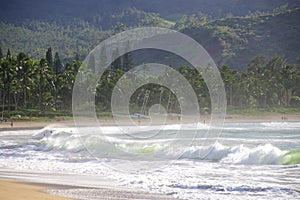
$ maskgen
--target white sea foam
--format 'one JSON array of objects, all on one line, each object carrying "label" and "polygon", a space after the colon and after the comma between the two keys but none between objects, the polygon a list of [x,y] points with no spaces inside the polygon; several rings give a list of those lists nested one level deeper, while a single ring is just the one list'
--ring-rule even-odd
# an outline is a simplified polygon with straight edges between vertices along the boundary
[{"label": "white sea foam", "polygon": [[[128,154],[120,154],[114,158],[108,158],[115,151],[101,142],[102,136],[95,131],[95,127],[82,127],[87,132],[83,135],[78,134],[76,128],[62,128],[48,127],[40,131],[24,131],[0,132],[0,168],[5,169],[34,171],[53,173],[79,174],[92,177],[99,175],[112,178],[117,181],[120,185],[145,191],[169,194],[175,197],[192,200],[209,198],[214,199],[258,199],[299,199],[300,182],[299,165],[287,166],[278,165],[279,158],[289,150],[298,150],[300,139],[298,125],[289,123],[280,128],[281,125],[263,125],[259,123],[227,124],[223,134],[224,140],[220,139],[216,144],[205,144],[205,138],[198,138],[202,143],[193,143],[188,146],[180,145],[165,149],[163,145],[173,141],[168,138],[177,132],[179,126],[173,125],[167,126],[163,132],[165,137],[149,140],[149,143],[138,142],[131,139],[117,138],[123,133],[116,127],[102,127],[108,133],[104,136],[109,137],[119,145],[124,142],[118,149],[126,152],[132,150],[131,142],[136,142],[144,146],[145,157],[160,148],[161,158],[174,161],[171,165],[159,168],[150,173],[146,173],[141,169],[125,173],[115,170],[109,167],[123,163],[124,168],[134,168],[133,162],[128,158]],[[178,134],[183,141],[192,135],[194,125],[184,127]],[[154,165],[160,161],[144,160],[135,160],[141,164]],[[86,148],[103,155],[97,160],[87,152]],[[155,131],[159,127],[147,127],[148,131]],[[204,132],[212,126],[206,125],[201,127]]]},{"label": "white sea foam", "polygon": [[291,122],[293,123],[287,122],[270,122],[266,123],[261,123],[259,124],[267,128],[274,128],[287,129],[291,129],[300,128],[300,123],[298,122]]},{"label": "white sea foam", "polygon": [[[185,159],[208,160],[216,162],[238,164],[278,164],[279,157],[286,153],[275,146],[268,144],[261,145],[252,148],[241,145],[231,147],[225,146],[218,142],[210,146],[200,146],[180,147],[169,148],[165,151],[161,151],[160,154],[165,154],[159,156],[169,159],[179,159],[177,158]],[[48,129],[34,135],[34,138],[39,138],[40,142],[40,146],[38,148],[45,151],[58,151],[79,152],[88,149],[94,153],[103,153],[103,151],[109,151],[109,148],[100,140],[96,140],[96,135],[92,135],[82,138],[74,132],[67,132],[66,129],[62,130],[55,129],[57,130],[51,130],[51,134]],[[155,140],[149,143],[145,143],[140,141],[124,140],[119,139],[117,148],[129,152],[135,148],[132,143],[139,144],[138,147],[149,153],[166,148],[164,146],[169,144],[166,140],[158,141],[160,140]],[[118,138],[112,138],[109,140],[118,140]],[[81,144],[83,139],[85,141],[85,145]],[[114,153],[112,152],[104,152],[107,153]]]}]

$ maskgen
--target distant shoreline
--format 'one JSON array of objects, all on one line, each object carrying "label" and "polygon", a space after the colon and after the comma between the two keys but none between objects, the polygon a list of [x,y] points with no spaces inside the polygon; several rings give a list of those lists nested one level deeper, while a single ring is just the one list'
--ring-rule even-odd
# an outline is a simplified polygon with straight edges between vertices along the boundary
[{"label": "distant shoreline", "polygon": [[[300,122],[300,114],[288,114],[290,115],[282,114],[283,115],[277,114],[272,115],[261,116],[253,115],[226,115],[224,123],[253,123],[274,122]],[[40,122],[34,121],[14,121],[13,127],[9,122],[2,122],[0,125],[0,131],[21,130],[32,130],[41,129],[48,126],[59,127],[75,127],[75,124],[73,120],[63,120],[59,121],[38,121]],[[107,119],[101,120],[100,118],[99,123],[103,126],[117,126],[113,119]],[[209,115],[204,115],[200,117],[199,122],[209,124],[211,119]],[[173,119],[168,119],[166,124],[177,124],[181,122],[175,118]],[[142,119],[139,123],[136,121],[137,124],[142,125],[149,125],[150,121],[146,119]],[[196,120],[190,120],[185,120],[180,123],[192,123]],[[158,120],[153,122],[153,124],[158,124],[162,123]]]}]

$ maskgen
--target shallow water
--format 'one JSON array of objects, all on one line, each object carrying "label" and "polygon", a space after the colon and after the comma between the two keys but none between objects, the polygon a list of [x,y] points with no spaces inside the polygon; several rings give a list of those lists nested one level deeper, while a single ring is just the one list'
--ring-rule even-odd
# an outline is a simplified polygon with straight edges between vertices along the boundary
[{"label": "shallow water", "polygon": [[[0,169],[22,170],[38,172],[85,174],[90,176],[97,175],[103,175],[117,181],[119,185],[142,190],[167,194],[184,199],[300,199],[300,164],[283,165],[283,156],[293,150],[300,150],[300,123],[229,123],[224,126],[223,131],[217,142],[212,144],[205,142],[205,134],[208,129],[215,128],[204,125],[199,127],[198,137],[194,138],[195,130],[188,127],[177,131],[178,126],[171,125],[161,131],[159,136],[144,143],[141,137],[150,135],[157,130],[155,126],[140,132],[133,132],[139,136],[132,138],[123,135],[116,127],[104,127],[109,143],[102,143],[98,135],[93,134],[94,128],[86,128],[86,135],[78,135],[76,129],[68,128],[45,129],[37,132],[28,130],[24,131],[6,131],[0,132]],[[182,145],[171,145],[175,136],[178,141],[182,141]],[[130,156],[134,152],[134,159]],[[117,148],[111,148],[114,144]],[[166,143],[169,147],[165,148]]]}]

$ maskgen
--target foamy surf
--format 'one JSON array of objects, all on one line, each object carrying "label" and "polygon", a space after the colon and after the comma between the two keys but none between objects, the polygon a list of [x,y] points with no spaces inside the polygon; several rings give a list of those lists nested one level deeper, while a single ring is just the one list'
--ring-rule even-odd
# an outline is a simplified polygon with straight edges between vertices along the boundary
[{"label": "foamy surf", "polygon": [[[199,137],[194,137],[195,141],[186,146],[184,142],[192,138],[195,131],[190,125],[178,130],[178,125],[171,125],[164,130],[159,127],[143,127],[144,131],[139,132],[133,127],[125,127],[133,130],[134,134],[150,134],[154,131],[160,130],[162,134],[160,138],[149,138],[148,143],[143,143],[143,139],[135,137],[121,138],[123,132],[116,127],[103,127],[105,139],[110,138],[111,143],[102,143],[103,136],[99,135],[94,127],[82,127],[86,131],[84,135],[79,135],[76,128],[64,128],[48,127],[39,131],[24,131],[0,132],[0,167],[9,171],[43,172],[52,174],[56,173],[82,175],[91,180],[96,176],[103,176],[113,179],[121,186],[150,192],[167,194],[182,199],[196,200],[209,198],[214,199],[270,199],[300,199],[299,153],[300,147],[299,123],[270,124],[254,123],[234,124],[236,123],[226,124],[221,136],[216,143],[206,143],[205,136],[208,129],[214,129],[211,125],[200,126]],[[133,162],[128,155],[137,147],[131,144],[139,144],[138,159]],[[183,143],[176,146],[163,147],[171,143],[175,134]],[[146,159],[159,151],[160,160],[152,160]],[[145,173],[148,165],[153,166],[159,166],[150,173]],[[116,149],[126,152],[123,154],[117,153],[113,158]],[[132,170],[136,164],[146,167]],[[113,166],[123,166],[123,171],[113,168]],[[160,162],[170,162],[169,165],[160,165]],[[97,154],[98,158],[94,157],[91,152]],[[112,144],[118,146],[112,148]]]},{"label": "foamy surf", "polygon": [[[300,164],[300,160],[298,158],[299,151],[289,151],[283,150],[271,144],[262,144],[251,148],[244,145],[231,146],[226,146],[218,142],[210,146],[190,146],[186,147],[177,146],[164,151],[164,146],[169,144],[168,135],[166,132],[166,138],[145,143],[145,142],[138,140],[136,141],[119,139],[119,143],[123,144],[115,146],[125,152],[130,151],[130,148],[134,148],[132,143],[139,143],[140,153],[145,155],[154,153],[158,150],[163,150],[159,152],[161,157],[171,160],[174,159],[185,159],[206,160],[216,162],[231,164],[267,164],[271,165],[282,164]],[[32,137],[40,141],[40,145],[38,149],[46,151],[60,151],[79,152],[88,150],[94,152],[95,155],[101,155],[104,151],[106,155],[114,152],[107,152],[114,149],[107,147],[103,141],[94,134],[87,134],[84,138],[78,135],[75,128],[53,129],[48,129],[46,128],[34,134]],[[120,134],[123,132],[116,127],[104,127],[103,130],[105,130],[112,135],[113,134]],[[178,126],[169,125],[165,130],[177,130]],[[156,130],[157,126],[147,130],[145,126],[145,131]],[[118,140],[118,139],[112,138],[109,140]],[[185,131],[189,130],[186,125]],[[85,145],[81,142],[85,140]]]}]

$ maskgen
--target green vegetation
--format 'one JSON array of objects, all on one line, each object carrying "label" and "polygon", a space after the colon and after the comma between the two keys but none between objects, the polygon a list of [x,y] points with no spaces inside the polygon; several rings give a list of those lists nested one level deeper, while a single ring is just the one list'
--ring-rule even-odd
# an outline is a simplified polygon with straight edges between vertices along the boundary
[{"label": "green vegetation", "polygon": [[[4,117],[12,117],[18,115],[26,116],[30,118],[46,116],[52,118],[59,117],[71,116],[72,96],[72,90],[77,71],[82,64],[76,59],[72,62],[68,62],[63,66],[57,52],[53,59],[51,47],[46,51],[46,57],[39,60],[34,60],[30,58],[24,53],[20,52],[17,56],[11,55],[10,50],[5,57],[0,50],[1,59],[0,62],[0,73],[1,109]],[[256,56],[248,65],[247,69],[240,73],[224,65],[220,70],[224,82],[227,95],[227,101],[229,108],[229,113],[234,114],[292,113],[299,113],[300,99],[300,69],[299,65],[288,64],[283,56],[273,56],[270,60],[263,56]],[[110,69],[106,70],[97,85],[96,99],[96,109],[99,115],[103,117],[109,117],[111,114],[111,95],[114,87],[121,76],[133,66],[129,54],[120,57],[112,64]],[[147,90],[151,93],[146,109],[157,103],[160,98],[162,103],[168,112],[180,112],[179,104],[172,92],[168,89],[155,84],[148,84],[138,89],[133,95],[130,107],[131,112],[139,112]],[[190,83],[197,95],[202,114],[210,111],[210,99],[209,92],[203,79],[195,68],[187,67],[182,66],[177,69]],[[155,78],[163,80],[164,76],[173,76],[169,71],[164,74],[160,74]],[[91,69],[89,72],[92,77],[95,69]],[[134,77],[137,82],[142,77]]]},{"label": "green vegetation", "polygon": [[[51,56],[49,56],[50,48],[47,53],[48,57],[40,60],[32,60],[26,54],[21,52],[16,56],[11,55],[9,50],[6,56],[1,58],[0,65],[0,81],[1,105],[2,115],[10,115],[19,114],[27,116],[57,116],[70,115],[72,88],[76,73],[81,64],[79,61],[75,60],[71,63],[66,63],[63,69],[57,52],[53,61]],[[50,61],[46,59],[51,59]]]},{"label": "green vegetation", "polygon": [[[100,15],[95,13],[88,16],[63,17],[58,19],[47,20],[34,17],[34,19],[17,21],[11,20],[0,22],[0,45],[4,50],[12,49],[14,54],[20,52],[24,52],[34,59],[41,59],[49,46],[52,46],[53,51],[59,52],[60,57],[63,62],[71,62],[77,53],[81,60],[98,44],[105,39],[114,34],[134,27],[153,26],[172,28],[179,30],[193,38],[203,45],[214,59],[218,66],[227,65],[242,72],[252,58],[258,55],[264,55],[269,58],[276,54],[284,55],[289,63],[296,63],[300,50],[300,41],[299,37],[300,27],[298,22],[300,17],[300,9],[296,8],[292,10],[282,9],[269,10],[268,12],[254,12],[243,17],[233,15],[229,15],[229,17],[220,19],[215,17],[211,17],[206,13],[198,13],[183,15],[175,21],[166,20],[157,13],[143,11],[133,7],[117,10],[110,10],[110,14],[104,12]],[[178,68],[183,63],[172,63],[171,58],[168,64]],[[159,60],[165,59],[155,54],[151,55]]]},{"label": "green vegetation", "polygon": [[214,59],[218,66],[225,64],[240,71],[244,70],[253,57],[260,55],[264,55],[270,58],[275,54],[285,55],[286,58],[289,63],[296,63],[299,56],[300,48],[300,41],[299,36],[300,28],[299,24],[300,14],[300,9],[296,9],[287,11],[260,16],[234,17],[212,21],[202,26],[191,27],[183,29],[182,32],[189,35],[203,45]]},{"label": "green vegetation", "polygon": [[[93,16],[92,22],[78,18],[71,19],[67,19],[60,21],[55,21],[33,20],[15,23],[10,23],[0,22],[0,46],[4,49],[14,49],[14,53],[23,52],[35,59],[43,58],[45,50],[50,46],[52,46],[53,50],[59,52],[60,55],[63,61],[71,61],[77,53],[82,61],[88,53],[98,44],[105,39],[114,34],[128,29],[133,27],[156,26],[169,28],[173,27],[175,23],[161,18],[156,14],[152,13],[146,13],[136,9],[132,8],[120,13],[105,17],[104,19],[100,16]],[[105,28],[103,28],[103,21],[105,21]]]},{"label": "green vegetation", "polygon": [[[19,114],[30,118],[47,116],[51,118],[71,116],[72,90],[75,77],[83,59],[99,43],[114,34],[135,27],[154,26],[170,28],[180,31],[190,36],[204,46],[219,66],[226,90],[229,114],[299,113],[300,99],[299,61],[300,43],[299,35],[300,3],[292,0],[286,0],[275,2],[271,0],[265,0],[262,6],[261,1],[229,0],[212,1],[208,0],[171,0],[162,1],[154,0],[150,2],[137,0],[128,1],[88,0],[86,4],[81,1],[69,1],[61,0],[59,4],[48,0],[42,2],[33,0],[27,1],[16,0],[13,7],[10,2],[3,2],[0,8],[0,59],[0,94],[2,115],[9,117]],[[202,114],[210,111],[210,99],[208,90],[204,81],[196,70],[192,68],[185,62],[176,60],[171,54],[149,50],[145,53],[137,51],[119,57],[119,50],[115,49],[112,56],[116,59],[98,83],[96,97],[96,109],[101,117],[110,117],[110,101],[112,90],[118,80],[123,74],[134,66],[153,61],[174,67],[178,71],[189,81],[197,94]],[[160,98],[163,105],[168,108],[168,112],[180,112],[178,102],[169,90],[153,83],[138,89],[133,95],[130,107],[130,112],[139,112],[146,92],[150,91],[149,106],[157,103]],[[162,74],[157,78],[162,78],[167,74]],[[35,5],[34,12],[31,5]]]}]

